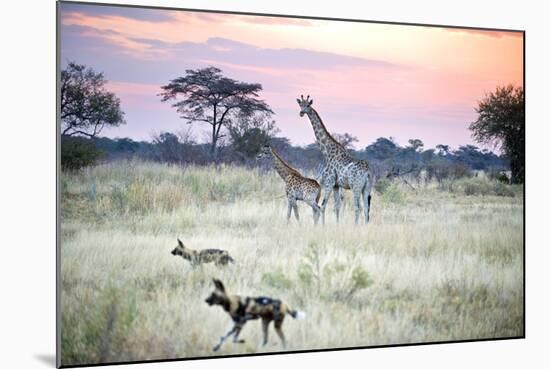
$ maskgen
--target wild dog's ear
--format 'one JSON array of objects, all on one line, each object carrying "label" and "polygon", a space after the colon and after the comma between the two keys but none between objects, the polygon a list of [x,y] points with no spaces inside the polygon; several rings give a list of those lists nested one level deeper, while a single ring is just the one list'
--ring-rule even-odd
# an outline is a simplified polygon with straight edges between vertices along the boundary
[{"label": "wild dog's ear", "polygon": [[213,283],[214,283],[216,289],[223,293],[225,293],[225,288],[223,284],[220,280],[216,279],[213,279]]},{"label": "wild dog's ear", "polygon": [[184,245],[182,241],[178,238],[177,241],[178,241],[178,245],[182,247],[184,247]]}]

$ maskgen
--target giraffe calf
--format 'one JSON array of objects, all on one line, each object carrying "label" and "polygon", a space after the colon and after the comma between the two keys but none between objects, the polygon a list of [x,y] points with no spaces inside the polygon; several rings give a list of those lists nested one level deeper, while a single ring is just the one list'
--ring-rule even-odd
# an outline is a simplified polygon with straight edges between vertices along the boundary
[{"label": "giraffe calf", "polygon": [[206,263],[214,262],[215,266],[226,266],[229,262],[234,263],[234,259],[231,257],[227,251],[218,249],[205,249],[197,251],[186,247],[178,237],[178,243],[177,247],[172,250],[171,254],[175,256],[181,256],[183,259],[188,260],[193,267]]},{"label": "giraffe calf", "polygon": [[321,193],[321,187],[315,179],[308,178],[304,176],[285,162],[273,148],[266,144],[257,155],[257,159],[261,159],[267,157],[273,159],[273,166],[285,183],[285,188],[288,204],[287,220],[289,221],[293,210],[296,220],[299,220],[299,215],[297,201],[304,201],[312,208],[314,223],[317,224],[321,213],[321,209],[318,204]]}]

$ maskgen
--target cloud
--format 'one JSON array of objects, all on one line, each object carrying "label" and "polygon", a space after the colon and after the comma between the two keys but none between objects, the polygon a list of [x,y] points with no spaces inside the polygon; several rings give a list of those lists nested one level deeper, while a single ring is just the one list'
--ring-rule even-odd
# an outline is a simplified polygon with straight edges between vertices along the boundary
[{"label": "cloud", "polygon": [[449,32],[465,34],[483,36],[487,37],[496,38],[510,37],[519,38],[523,37],[523,33],[519,31],[503,31],[487,30],[479,29],[457,28],[443,28],[445,31]]},{"label": "cloud", "polygon": [[230,40],[223,38],[209,38],[206,44],[211,47],[220,47],[224,50],[224,55],[229,56],[229,59],[225,59],[226,62],[241,60],[250,60],[249,64],[259,66],[275,66],[280,68],[317,69],[328,68],[338,66],[365,66],[386,68],[391,67],[396,67],[395,65],[381,60],[361,58],[326,52],[315,51],[302,48],[283,48],[277,49],[265,48]]},{"label": "cloud", "polygon": [[283,17],[260,16],[254,15],[244,15],[239,18],[243,21],[248,23],[268,25],[298,26],[303,26],[307,27],[314,26],[312,22],[306,19]]},{"label": "cloud", "polygon": [[292,69],[297,70],[304,69],[308,70],[327,69],[340,67],[400,68],[400,66],[381,60],[355,57],[333,53],[316,51],[300,48],[265,48],[224,38],[210,38],[204,43],[187,42],[175,43],[168,43],[160,40],[140,38],[127,38],[135,44],[147,45],[146,49],[152,52],[155,50],[167,52],[173,60],[186,61],[207,61],[211,63],[217,61],[226,65],[232,65],[237,68],[247,67],[258,71],[272,69]]},{"label": "cloud", "polygon": [[60,3],[62,13],[74,12],[83,13],[91,17],[105,18],[112,17],[128,18],[141,21],[154,22],[174,21],[174,12],[161,9],[157,9],[139,8],[123,6],[114,6],[95,4],[84,4]]},{"label": "cloud", "polygon": [[[397,68],[402,67],[383,60],[355,57],[336,53],[317,51],[301,48],[266,48],[221,37],[210,37],[204,42],[172,42],[152,37],[138,37],[108,28],[100,28],[94,27],[78,14],[71,14],[62,27],[62,34],[69,34],[73,41],[80,36],[85,43],[99,39],[104,42],[103,49],[107,52],[115,54],[124,54],[137,59],[156,61],[160,59],[174,62],[218,64],[216,62],[242,69],[247,68],[266,72],[284,69],[303,70],[315,70],[342,67]],[[216,16],[216,14],[203,14],[207,16]]]},{"label": "cloud", "polygon": [[189,18],[194,18],[201,21],[215,24],[232,22],[233,23],[237,22],[268,26],[274,25],[306,27],[309,27],[315,25],[310,20],[304,19],[280,16],[250,15],[205,12],[201,11],[174,11],[173,16],[179,19],[185,20]]},{"label": "cloud", "polygon": [[[129,37],[123,33],[110,29],[100,29],[88,26],[72,25],[64,25],[62,28],[62,47],[66,47],[69,44],[74,47],[86,47],[94,49],[104,53],[115,54],[123,54],[137,59],[154,60],[168,57],[167,50],[160,47],[153,47],[150,40],[137,38]],[[83,39],[87,41],[82,45]]]}]

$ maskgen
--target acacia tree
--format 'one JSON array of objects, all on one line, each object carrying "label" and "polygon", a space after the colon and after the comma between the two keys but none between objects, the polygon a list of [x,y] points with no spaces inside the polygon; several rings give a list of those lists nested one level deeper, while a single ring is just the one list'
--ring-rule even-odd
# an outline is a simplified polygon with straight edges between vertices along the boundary
[{"label": "acacia tree", "polygon": [[242,115],[238,115],[227,128],[235,151],[242,156],[243,159],[249,159],[255,156],[266,143],[279,132],[274,120],[270,119],[270,114],[262,114]]},{"label": "acacia tree", "polygon": [[353,149],[355,144],[355,143],[359,142],[358,138],[348,133],[338,134],[340,133],[333,133],[332,135],[344,148],[349,149]]},{"label": "acacia tree", "polygon": [[437,146],[436,144],[437,154],[440,156],[444,156],[449,155],[450,151],[450,147],[449,145],[439,144]]},{"label": "acacia tree", "polygon": [[411,149],[416,152],[421,152],[424,146],[424,143],[419,139],[409,139],[408,142]]},{"label": "acacia tree", "polygon": [[225,137],[221,127],[229,127],[231,121],[237,114],[252,115],[257,112],[273,114],[272,110],[263,100],[259,99],[259,93],[262,89],[261,84],[240,82],[224,76],[219,68],[211,67],[194,70],[186,70],[185,76],[171,80],[169,84],[161,87],[163,91],[160,95],[163,102],[182,97],[172,105],[188,123],[201,122],[211,126],[211,133],[210,152],[213,159],[217,160],[217,146],[220,138]]},{"label": "acacia tree", "polygon": [[512,183],[523,183],[525,176],[525,122],[524,91],[522,87],[516,87],[511,85],[501,87],[497,87],[495,91],[488,94],[480,101],[476,110],[478,114],[478,119],[470,124],[470,130],[475,141],[484,144],[491,144],[502,149],[509,161],[512,173],[511,180]]},{"label": "acacia tree", "polygon": [[61,72],[60,100],[61,110],[61,133],[65,136],[79,136],[96,137],[105,126],[118,126],[125,123],[124,115],[120,107],[120,99],[113,93],[106,90],[105,86],[107,82],[102,73],[96,72],[91,68],[72,62]]}]

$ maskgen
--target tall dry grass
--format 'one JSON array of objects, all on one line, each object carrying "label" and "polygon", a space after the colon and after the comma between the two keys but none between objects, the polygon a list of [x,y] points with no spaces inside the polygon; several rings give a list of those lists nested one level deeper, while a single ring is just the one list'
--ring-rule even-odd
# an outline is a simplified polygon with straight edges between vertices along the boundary
[{"label": "tall dry grass", "polygon": [[[291,350],[378,345],[519,336],[523,334],[523,202],[520,187],[506,187],[506,191],[498,190],[500,185],[485,179],[464,180],[447,185],[425,184],[414,189],[396,182],[373,194],[370,225],[354,226],[351,202],[346,197],[341,224],[337,225],[329,204],[326,225],[314,227],[310,208],[300,204],[302,222],[286,224],[286,201],[283,197],[283,183],[275,174],[234,167],[178,167],[128,161],[103,165],[75,174],[62,173],[62,234],[61,251],[62,363],[71,364],[208,356],[218,337],[232,325],[222,308],[206,306],[204,299],[212,290],[211,277],[221,278],[230,292],[248,295],[266,295],[280,298],[293,307],[307,312],[306,321],[285,320],[284,328]],[[224,248],[235,258],[237,263],[221,270],[210,264],[197,269],[170,254],[178,236],[192,248]],[[260,322],[248,322],[241,335],[246,344],[227,343],[217,355],[273,351],[282,349],[273,330],[267,347],[260,347]]]}]

